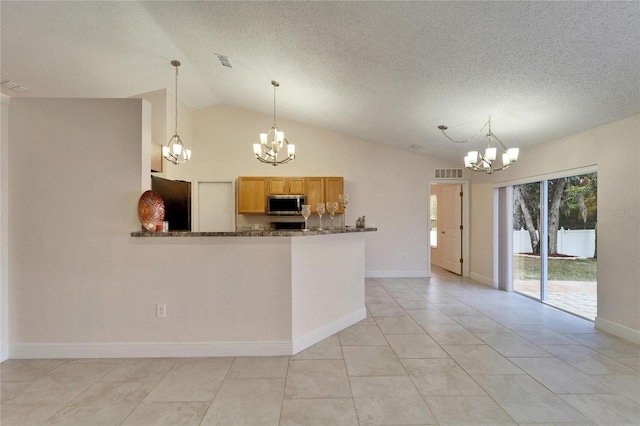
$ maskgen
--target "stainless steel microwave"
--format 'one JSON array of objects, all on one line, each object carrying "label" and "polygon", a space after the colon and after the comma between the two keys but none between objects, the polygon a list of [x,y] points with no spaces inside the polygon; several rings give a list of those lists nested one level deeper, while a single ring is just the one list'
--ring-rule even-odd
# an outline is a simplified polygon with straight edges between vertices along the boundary
[{"label": "stainless steel microwave", "polygon": [[303,204],[306,204],[306,195],[269,195],[267,198],[267,213],[270,215],[299,215]]}]

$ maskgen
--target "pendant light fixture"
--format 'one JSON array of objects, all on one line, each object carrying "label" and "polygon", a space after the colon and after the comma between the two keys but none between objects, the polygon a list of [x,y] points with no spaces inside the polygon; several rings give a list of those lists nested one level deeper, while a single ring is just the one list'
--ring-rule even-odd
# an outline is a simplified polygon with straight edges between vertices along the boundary
[{"label": "pendant light fixture", "polygon": [[[289,143],[284,136],[284,132],[278,130],[276,123],[276,89],[280,84],[275,80],[270,82],[274,88],[274,122],[272,127],[269,132],[260,134],[260,143],[255,143],[253,146],[255,158],[261,162],[275,166],[291,162],[295,159],[295,145]],[[286,157],[280,155],[284,153],[282,149],[286,144]]]},{"label": "pendant light fixture", "polygon": [[175,165],[180,164],[190,160],[191,156],[191,150],[185,148],[178,134],[178,67],[182,64],[177,60],[171,61],[171,65],[175,67],[175,130],[174,134],[169,141],[167,145],[162,147],[163,157]]},{"label": "pendant light fixture", "polygon": [[[437,126],[448,139],[455,143],[465,143],[473,141],[488,125],[488,132],[484,135],[487,142],[486,148],[483,155],[477,151],[470,151],[464,158],[465,167],[473,171],[482,172],[489,174],[506,169],[513,163],[518,160],[519,148],[511,148],[507,149],[503,142],[491,131],[491,115],[488,120],[476,135],[466,140],[454,140],[446,134],[447,126],[443,125]],[[503,150],[502,157],[502,167],[495,167],[494,164],[497,154],[497,148],[493,146],[494,139]]]}]

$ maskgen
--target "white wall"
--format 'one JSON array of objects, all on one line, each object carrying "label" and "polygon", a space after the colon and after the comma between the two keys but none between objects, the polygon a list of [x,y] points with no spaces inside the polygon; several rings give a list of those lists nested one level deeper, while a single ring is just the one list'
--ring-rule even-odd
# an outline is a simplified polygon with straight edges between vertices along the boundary
[{"label": "white wall", "polygon": [[345,180],[345,192],[352,196],[347,209],[347,222],[353,226],[358,216],[366,215],[367,225],[378,227],[378,232],[366,235],[366,273],[370,276],[427,276],[427,241],[429,206],[427,180],[434,178],[434,167],[454,167],[450,164],[434,160],[428,157],[368,142],[296,122],[279,119],[278,124],[290,142],[296,144],[296,160],[292,163],[275,167],[259,163],[253,156],[253,143],[258,141],[259,133],[270,129],[273,117],[232,106],[218,105],[194,111],[193,132],[193,160],[176,168],[173,178],[192,181],[199,179],[234,179],[241,176],[343,176]]},{"label": "white wall", "polygon": [[493,230],[492,215],[484,215],[484,211],[491,210],[492,186],[518,182],[540,180],[553,173],[565,171],[570,175],[572,169],[597,165],[598,180],[598,315],[596,321],[596,326],[640,342],[640,242],[640,188],[640,172],[638,167],[640,139],[640,116],[637,115],[522,151],[518,162],[507,170],[491,176],[475,175],[471,198],[473,215],[472,226],[472,270],[482,276],[493,276],[492,259],[485,259],[492,252]]},{"label": "white wall", "polygon": [[145,102],[139,99],[121,100],[33,99],[13,98],[10,106],[9,157],[9,284],[9,322],[11,342],[74,341],[80,335],[98,340],[108,328],[105,323],[116,324],[127,316],[121,315],[132,295],[138,292],[138,280],[127,275],[129,260],[126,248],[131,230],[139,229],[136,206],[143,180],[141,155]]},{"label": "white wall", "polygon": [[[152,107],[151,112],[151,140],[155,143],[162,145],[166,145],[175,132],[175,94],[165,89],[144,93],[130,97],[144,99],[150,103]],[[192,110],[179,100],[178,103],[178,133],[182,141],[186,148],[191,149],[193,144],[193,114]],[[162,172],[152,174],[169,179],[176,179],[175,175],[179,166],[172,164],[163,158],[163,167]]]},{"label": "white wall", "polygon": [[1,105],[0,134],[0,241],[0,362],[8,358],[8,191],[9,187],[8,176],[8,127],[9,97],[0,94]]},{"label": "white wall", "polygon": [[[265,252],[266,240],[224,241],[214,246],[204,239],[158,240],[130,238],[130,232],[141,229],[137,214],[137,203],[149,175],[149,158],[143,155],[143,141],[149,142],[151,115],[147,102],[139,99],[21,99],[13,99],[10,110],[9,155],[9,220],[9,318],[10,356],[68,356],[69,352],[104,356],[127,347],[136,354],[150,354],[146,349],[173,342],[209,342],[242,340],[251,332],[268,341],[290,340],[290,292],[286,293],[286,281],[280,280],[277,286],[250,292],[245,283],[261,283],[260,276],[275,267]],[[239,268],[240,280],[228,279],[229,266],[220,261],[223,257],[250,258],[255,268]],[[243,296],[253,293],[261,307],[246,305],[246,312],[230,311],[228,302],[236,293]],[[290,259],[289,247],[283,243],[275,254],[275,242],[269,241],[270,252],[279,258]],[[166,320],[155,319],[155,304],[166,304],[168,313]],[[243,320],[251,315],[257,316],[250,331],[244,326]],[[234,326],[218,326],[224,318],[235,318]],[[184,280],[184,270],[190,272],[188,281]],[[279,271],[287,270],[286,265],[277,265]]]},{"label": "white wall", "polygon": [[[492,250],[493,234],[493,220],[494,216],[493,201],[493,185],[473,182],[471,182],[470,209],[471,213],[470,222],[470,277],[475,280],[487,285],[493,286],[496,284],[493,274],[493,259],[494,255]],[[472,176],[477,179],[477,175]]]}]

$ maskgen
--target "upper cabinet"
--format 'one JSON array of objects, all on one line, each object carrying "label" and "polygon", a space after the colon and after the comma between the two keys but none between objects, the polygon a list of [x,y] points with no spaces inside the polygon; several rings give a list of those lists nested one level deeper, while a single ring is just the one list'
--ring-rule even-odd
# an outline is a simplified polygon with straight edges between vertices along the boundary
[{"label": "upper cabinet", "polygon": [[319,177],[310,177],[306,178],[307,184],[306,201],[310,206],[312,214],[317,212],[317,203],[325,203],[325,178]]},{"label": "upper cabinet", "polygon": [[[306,187],[306,191],[305,193],[307,198],[306,202],[311,206],[311,213],[317,213],[317,203],[327,203],[333,201],[338,201],[338,195],[343,193],[344,189],[344,181],[343,177],[305,177]],[[337,213],[343,213],[342,205],[339,202],[339,208]]]},{"label": "upper cabinet", "polygon": [[266,214],[267,210],[266,198],[268,194],[267,189],[268,178],[264,177],[238,177],[238,214]]},{"label": "upper cabinet", "polygon": [[270,177],[269,180],[269,186],[268,195],[300,195],[305,194],[305,179],[301,177]]},{"label": "upper cabinet", "polygon": [[344,192],[344,182],[343,177],[326,177],[325,180],[325,203],[331,202],[333,201],[338,202],[338,209],[336,213],[343,214],[343,207],[341,203],[339,203],[339,195]]},{"label": "upper cabinet", "polygon": [[[313,213],[317,212],[317,204],[333,201],[338,201],[338,195],[344,192],[343,177],[238,177],[238,214],[267,214],[267,195],[305,195],[307,204],[309,204]],[[343,213],[343,206],[339,204],[339,209],[337,213]]]}]

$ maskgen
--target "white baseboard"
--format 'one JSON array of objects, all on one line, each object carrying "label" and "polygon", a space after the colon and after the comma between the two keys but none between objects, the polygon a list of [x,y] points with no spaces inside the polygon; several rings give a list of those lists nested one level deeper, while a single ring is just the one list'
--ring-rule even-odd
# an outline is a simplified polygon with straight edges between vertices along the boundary
[{"label": "white baseboard", "polygon": [[169,357],[216,357],[239,356],[283,356],[292,355],[366,318],[366,307],[352,313],[306,335],[296,339],[292,342],[283,341],[279,342],[172,342],[150,343],[115,343],[37,344],[13,344],[9,346],[8,359],[44,359],[67,358],[146,358]]},{"label": "white baseboard", "polygon": [[9,358],[8,353],[7,347],[5,346],[0,346],[0,362],[2,362],[8,359]]},{"label": "white baseboard", "polygon": [[80,358],[135,358],[174,357],[213,357],[236,356],[275,356],[292,354],[292,342],[167,342],[165,343],[98,343],[64,344],[18,344],[10,345],[9,352],[9,358],[14,359]]},{"label": "white baseboard", "polygon": [[632,329],[628,327],[603,319],[599,317],[596,317],[595,322],[595,327],[598,329],[617,336],[632,342],[636,344],[640,344],[640,331]]},{"label": "white baseboard", "polygon": [[420,278],[429,277],[429,272],[425,270],[421,271],[365,271],[365,278]]},{"label": "white baseboard", "polygon": [[487,277],[474,272],[470,272],[470,278],[473,280],[485,285],[497,288],[497,284],[492,277]]},{"label": "white baseboard", "polygon": [[301,337],[294,339],[292,347],[293,351],[292,354],[295,354],[346,328],[362,320],[366,319],[366,308],[364,307],[329,324],[321,328],[315,330]]}]

